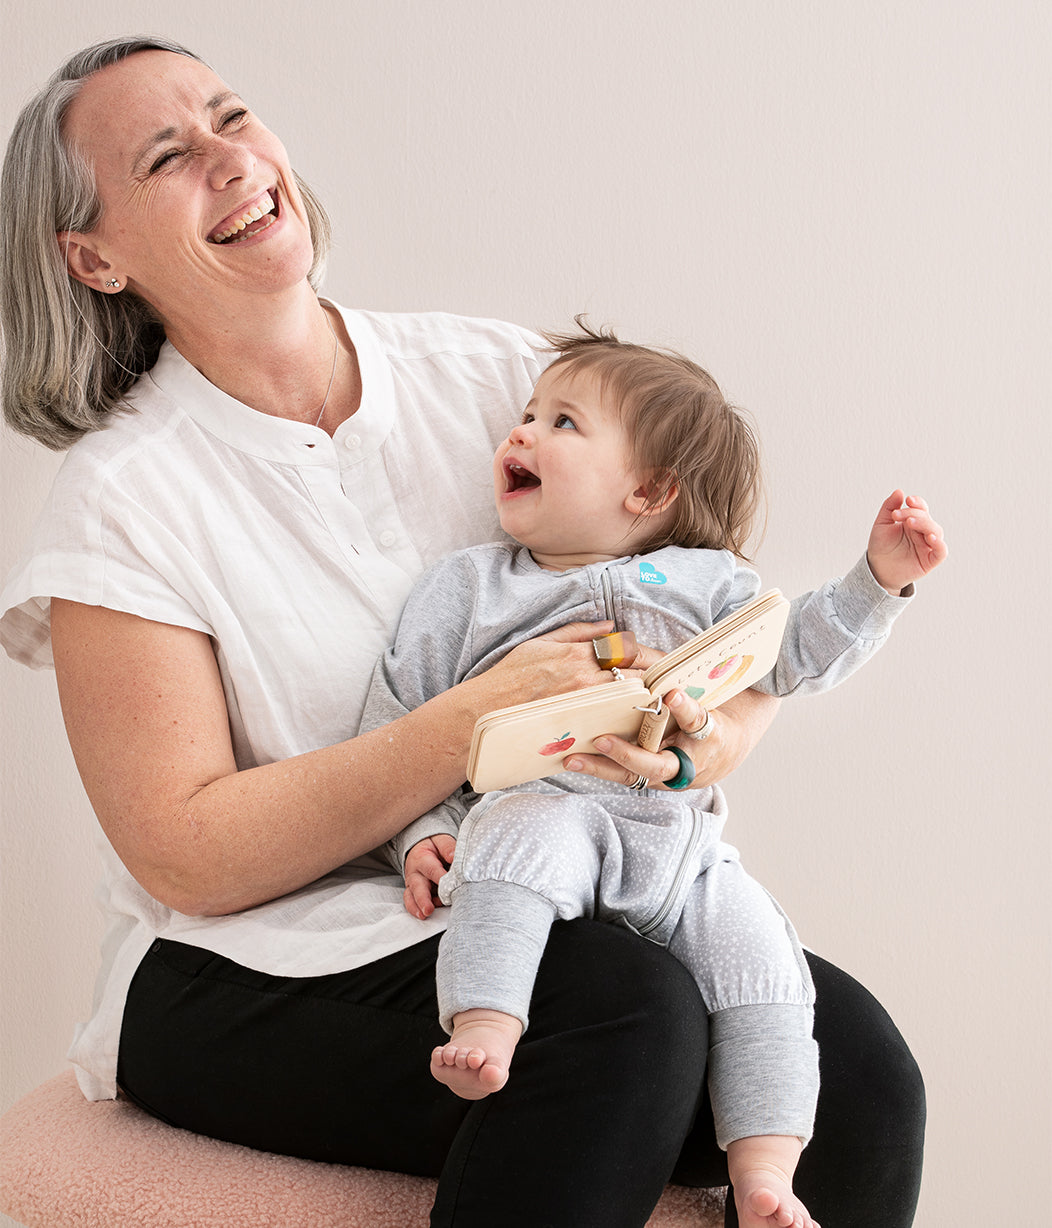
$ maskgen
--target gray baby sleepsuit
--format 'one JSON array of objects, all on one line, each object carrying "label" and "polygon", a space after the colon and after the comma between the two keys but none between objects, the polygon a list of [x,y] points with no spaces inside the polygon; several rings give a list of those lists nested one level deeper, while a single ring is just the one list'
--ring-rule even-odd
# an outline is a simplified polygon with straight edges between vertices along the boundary
[{"label": "gray baby sleepsuit", "polygon": [[[709,1085],[720,1144],[763,1133],[810,1137],[818,1088],[817,1048],[812,1037],[813,987],[796,934],[777,904],[743,869],[736,849],[721,840],[727,804],[719,786],[677,793],[657,789],[638,792],[574,772],[478,797],[467,787],[407,827],[387,848],[400,873],[409,848],[439,831],[458,837],[454,863],[438,889],[452,910],[438,959],[440,1019],[448,1031],[455,1013],[485,1006],[518,1016],[526,1027],[534,977],[552,920],[588,916],[626,925],[667,948],[693,973],[710,1016]],[[612,620],[643,642],[665,652],[732,613],[759,593],[759,577],[727,552],[669,547],[649,554],[562,572],[543,571],[523,547],[499,543],[459,551],[425,573],[408,600],[394,644],[377,666],[361,727],[376,728],[494,664],[516,644],[574,621]],[[875,582],[863,558],[847,575],[793,601],[778,663],[756,688],[775,695],[820,692],[846,678],[880,646],[908,598],[892,598]]]}]

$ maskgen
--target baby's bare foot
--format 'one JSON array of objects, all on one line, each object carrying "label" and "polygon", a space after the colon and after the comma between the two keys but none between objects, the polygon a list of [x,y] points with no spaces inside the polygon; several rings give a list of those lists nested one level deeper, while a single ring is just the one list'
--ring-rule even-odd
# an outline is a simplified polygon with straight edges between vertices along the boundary
[{"label": "baby's bare foot", "polygon": [[821,1228],[793,1192],[792,1179],[801,1150],[801,1139],[790,1136],[766,1135],[747,1137],[732,1141],[727,1148],[728,1162],[740,1228]]},{"label": "baby's bare foot", "polygon": [[734,1183],[734,1196],[741,1228],[820,1228],[817,1222],[811,1218],[803,1204],[793,1193],[790,1181],[783,1175],[767,1169],[762,1169],[739,1174]]},{"label": "baby's bare foot", "polygon": [[522,1031],[521,1021],[514,1016],[486,1009],[473,1009],[453,1016],[453,1032],[448,1043],[434,1048],[431,1058],[431,1074],[460,1097],[471,1100],[480,1099],[501,1089],[507,1081],[511,1059]]}]

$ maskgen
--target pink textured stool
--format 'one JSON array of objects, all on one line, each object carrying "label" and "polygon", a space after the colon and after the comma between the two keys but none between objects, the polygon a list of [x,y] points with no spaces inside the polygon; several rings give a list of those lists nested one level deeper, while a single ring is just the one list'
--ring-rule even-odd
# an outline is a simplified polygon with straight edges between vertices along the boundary
[{"label": "pink textured stool", "polygon": [[[0,1211],[32,1228],[426,1228],[435,1182],[400,1174],[307,1161],[263,1153],[169,1127],[122,1100],[91,1103],[82,1098],[71,1071],[50,1080],[22,1099],[0,1119]],[[715,1228],[723,1223],[723,1192],[668,1186],[647,1228]]]}]

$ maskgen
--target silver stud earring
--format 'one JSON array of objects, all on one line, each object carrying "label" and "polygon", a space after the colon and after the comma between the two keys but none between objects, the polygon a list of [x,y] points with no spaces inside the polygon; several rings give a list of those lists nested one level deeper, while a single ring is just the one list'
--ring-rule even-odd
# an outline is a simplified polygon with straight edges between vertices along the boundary
[{"label": "silver stud earring", "polygon": [[116,289],[120,289],[120,284],[119,280],[115,279],[110,279],[105,282],[106,287]]}]

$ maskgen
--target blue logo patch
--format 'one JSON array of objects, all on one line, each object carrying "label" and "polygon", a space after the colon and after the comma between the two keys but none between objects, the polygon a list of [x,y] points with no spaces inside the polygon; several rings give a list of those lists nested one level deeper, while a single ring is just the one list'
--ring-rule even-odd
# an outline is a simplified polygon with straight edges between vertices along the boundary
[{"label": "blue logo patch", "polygon": [[640,575],[640,581],[645,584],[662,585],[667,582],[667,577],[648,562],[641,562],[639,567]]}]

